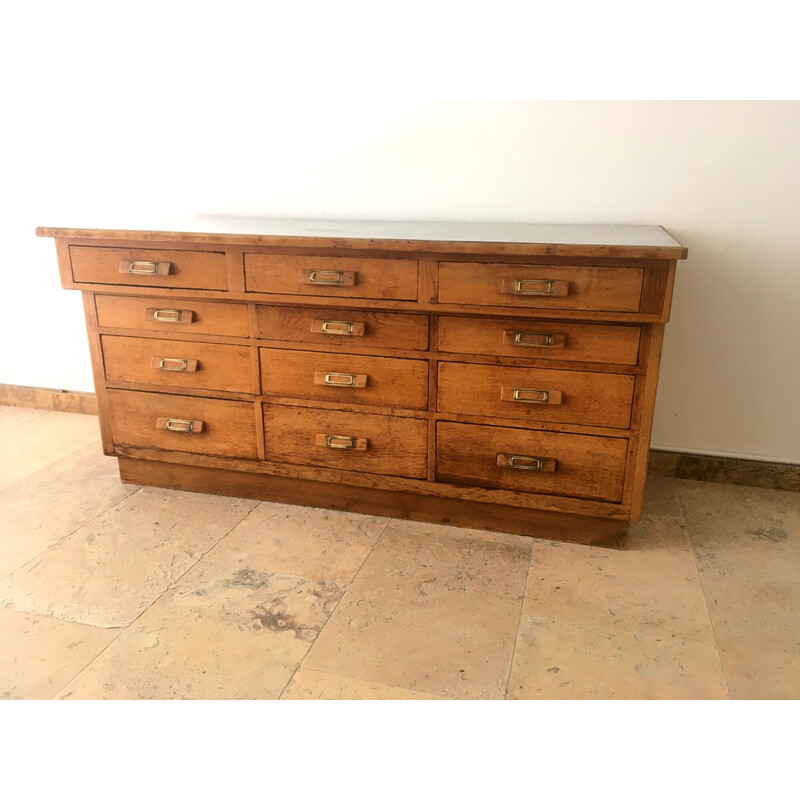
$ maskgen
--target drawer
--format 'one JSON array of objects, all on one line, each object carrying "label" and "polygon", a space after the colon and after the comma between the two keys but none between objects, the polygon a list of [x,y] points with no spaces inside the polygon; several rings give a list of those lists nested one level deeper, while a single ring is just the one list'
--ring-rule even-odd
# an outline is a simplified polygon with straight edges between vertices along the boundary
[{"label": "drawer", "polygon": [[266,460],[273,461],[423,479],[427,476],[427,421],[400,417],[362,413],[264,405],[264,415]]},{"label": "drawer", "polygon": [[107,295],[97,295],[95,299],[99,326],[104,327],[114,327],[177,334],[185,333],[198,334],[207,334],[245,338],[249,337],[249,318],[247,305],[224,302],[220,303],[164,297],[145,298]]},{"label": "drawer", "polygon": [[634,326],[552,322],[546,320],[494,319],[440,316],[438,328],[438,350],[442,352],[504,356],[627,365],[635,365],[638,360],[640,328]]},{"label": "drawer", "polygon": [[246,291],[265,293],[396,300],[417,300],[417,260],[401,259],[244,254]]},{"label": "drawer", "polygon": [[437,481],[613,502],[620,502],[622,498],[628,440],[609,437],[559,433],[446,422],[438,422],[437,427]]},{"label": "drawer", "polygon": [[337,309],[327,309],[297,308],[281,306],[257,306],[258,337],[276,341],[313,343],[340,350],[352,351],[365,348],[428,350],[428,317],[418,315]]},{"label": "drawer", "polygon": [[82,246],[70,246],[70,255],[74,280],[78,283],[89,283],[217,290],[227,290],[226,259],[224,253],[174,250],[137,249]]},{"label": "drawer", "polygon": [[261,385],[263,394],[325,401],[426,410],[428,389],[428,361],[334,353],[260,348]]},{"label": "drawer", "polygon": [[249,459],[257,459],[255,412],[252,403],[120,390],[108,390],[110,420],[114,444],[154,448],[165,450]]},{"label": "drawer", "polygon": [[111,381],[123,381],[175,387],[218,390],[253,394],[253,371],[250,348],[245,346],[132,337],[103,335],[101,339],[106,380]]},{"label": "drawer", "polygon": [[639,310],[644,271],[640,268],[625,268],[458,262],[439,262],[439,303],[558,309],[635,312]]},{"label": "drawer", "polygon": [[504,367],[445,362],[439,364],[438,410],[444,412],[479,415],[619,428],[628,428],[630,423],[635,377],[625,375],[518,367]]}]

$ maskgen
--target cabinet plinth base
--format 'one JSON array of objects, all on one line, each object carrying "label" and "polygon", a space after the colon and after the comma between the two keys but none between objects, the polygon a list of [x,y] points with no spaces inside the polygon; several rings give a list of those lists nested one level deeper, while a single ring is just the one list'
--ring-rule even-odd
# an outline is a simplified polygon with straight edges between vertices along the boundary
[{"label": "cabinet plinth base", "polygon": [[214,468],[119,457],[119,471],[123,482],[167,488],[327,508],[344,511],[509,533],[620,549],[626,546],[628,521],[599,518],[409,493],[313,481]]}]

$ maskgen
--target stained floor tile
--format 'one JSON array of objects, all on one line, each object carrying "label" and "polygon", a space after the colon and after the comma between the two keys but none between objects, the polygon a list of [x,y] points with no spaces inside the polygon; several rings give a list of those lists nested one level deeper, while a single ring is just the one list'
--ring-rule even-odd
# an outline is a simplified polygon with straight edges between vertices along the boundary
[{"label": "stained floor tile", "polygon": [[524,538],[411,522],[391,521],[304,662],[304,667],[385,685],[463,698],[500,698],[504,694],[532,544]]},{"label": "stained floor tile", "polygon": [[688,481],[679,481],[679,493],[685,509],[688,530],[695,550],[701,580],[732,697],[745,699],[800,699],[800,497],[800,493]]},{"label": "stained floor tile", "polygon": [[21,424],[15,424],[0,432],[0,486],[19,480],[80,449],[91,442],[99,441],[100,435],[98,417],[64,412],[47,411]]},{"label": "stained floor tile", "polygon": [[0,538],[0,578],[5,576],[136,491],[138,487],[120,483],[116,459],[104,456],[99,443],[93,443],[25,478],[0,489],[0,516],[3,526],[3,534]]},{"label": "stained floor tile", "polygon": [[0,609],[0,699],[51,699],[118,635],[119,631],[92,627],[47,617],[4,609]]},{"label": "stained floor tile", "polygon": [[285,700],[437,700],[448,699],[438,695],[397,687],[392,687],[381,684],[326,673],[300,667],[281,696]]},{"label": "stained floor tile", "polygon": [[0,605],[102,627],[118,627],[128,625],[256,505],[256,501],[152,488],[143,488],[0,582]]},{"label": "stained floor tile", "polygon": [[62,699],[277,699],[318,634],[341,595],[342,587],[334,584],[201,562],[149,609],[59,695]]},{"label": "stained floor tile", "polygon": [[509,684],[508,699],[723,699],[728,696],[718,652],[712,646],[611,630],[583,624],[526,616],[522,617]]},{"label": "stained floor tile", "polygon": [[284,504],[263,502],[240,523],[208,554],[207,561],[217,563],[230,563],[257,570],[315,578],[323,578],[343,583],[350,582],[388,523],[386,518]]}]

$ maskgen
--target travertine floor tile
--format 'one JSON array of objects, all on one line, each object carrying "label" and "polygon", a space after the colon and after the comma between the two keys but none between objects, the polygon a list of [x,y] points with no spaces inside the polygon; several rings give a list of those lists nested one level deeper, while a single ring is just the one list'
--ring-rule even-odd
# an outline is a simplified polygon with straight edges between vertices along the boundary
[{"label": "travertine floor tile", "polygon": [[800,515],[800,495],[791,492],[688,481],[679,481],[679,492],[685,508],[688,529],[695,551],[703,587],[732,697],[741,698],[800,698]]},{"label": "travertine floor tile", "polygon": [[99,441],[100,435],[98,417],[62,412],[48,411],[22,424],[12,425],[0,433],[0,487],[29,475],[70,454],[92,442]]},{"label": "travertine floor tile", "polygon": [[0,405],[0,435],[13,426],[34,420],[48,413],[48,410]]},{"label": "travertine floor tile", "polygon": [[391,686],[463,698],[500,698],[504,694],[530,554],[530,539],[412,522],[392,521],[355,579],[304,662],[304,667]]},{"label": "travertine floor tile", "polygon": [[435,700],[448,699],[438,695],[399,687],[392,687],[381,684],[326,673],[301,667],[295,674],[290,683],[281,696],[285,700]]},{"label": "travertine floor tile", "polygon": [[51,699],[61,689],[118,635],[119,631],[93,627],[6,609],[0,609],[0,699]]},{"label": "travertine floor tile", "polygon": [[342,583],[350,582],[389,521],[385,518],[284,504],[263,502],[207,555],[208,562],[236,564],[263,571],[331,580]]},{"label": "travertine floor tile", "polygon": [[0,578],[4,577],[86,523],[136,491],[138,487],[122,484],[119,479],[116,459],[105,457],[98,443],[93,443],[26,478],[8,485],[0,490],[0,519],[2,523],[2,535],[0,539]]},{"label": "travertine floor tile", "polygon": [[201,562],[145,613],[59,695],[63,699],[277,699],[341,596],[342,587],[334,584]]},{"label": "travertine floor tile", "polygon": [[725,699],[727,693],[719,656],[715,648],[707,645],[646,636],[570,622],[526,616],[522,618],[509,684],[508,699]]},{"label": "travertine floor tile", "polygon": [[630,549],[620,551],[553,542],[535,542],[523,612],[531,615],[713,645],[714,636],[693,554],[685,532],[677,517],[653,517],[642,520],[630,534]]},{"label": "travertine floor tile", "polygon": [[256,505],[256,501],[152,488],[143,488],[0,582],[0,605],[103,627],[127,626]]}]

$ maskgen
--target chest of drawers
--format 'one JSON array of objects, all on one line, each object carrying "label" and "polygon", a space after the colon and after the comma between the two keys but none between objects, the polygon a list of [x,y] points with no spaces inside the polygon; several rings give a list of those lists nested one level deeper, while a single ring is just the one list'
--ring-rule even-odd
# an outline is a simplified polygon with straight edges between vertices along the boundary
[{"label": "chest of drawers", "polygon": [[62,286],[82,291],[99,407],[104,453],[118,457],[122,481],[304,504],[594,544],[623,545],[628,523],[640,517],[662,339],[669,312],[676,264],[687,252],[660,227],[326,223],[325,231],[303,222],[261,221],[259,233],[238,234],[38,228],[37,235],[55,237]]}]

